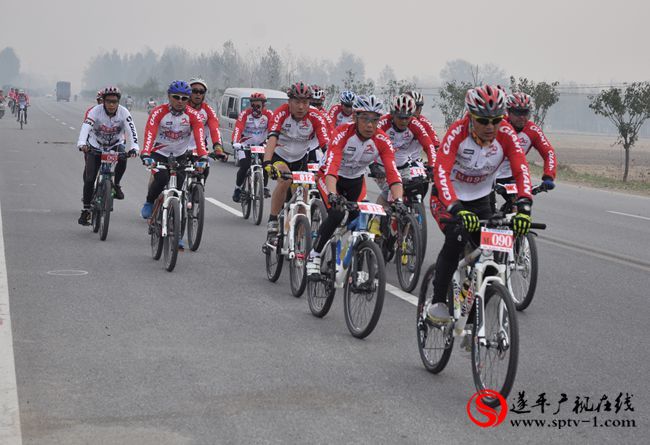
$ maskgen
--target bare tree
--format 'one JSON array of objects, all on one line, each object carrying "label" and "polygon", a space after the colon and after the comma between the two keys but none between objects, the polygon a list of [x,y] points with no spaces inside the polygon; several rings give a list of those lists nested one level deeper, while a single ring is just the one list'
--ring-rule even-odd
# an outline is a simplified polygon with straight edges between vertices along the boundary
[{"label": "bare tree", "polygon": [[518,80],[512,75],[510,78],[511,92],[522,92],[530,95],[533,99],[533,121],[541,128],[543,128],[547,113],[550,107],[559,101],[559,93],[556,88],[560,83],[556,81],[551,83],[543,82],[537,83],[521,76]]},{"label": "bare tree", "polygon": [[650,116],[650,82],[634,82],[624,89],[618,88],[610,88],[590,97],[591,102],[589,106],[596,114],[606,117],[616,126],[619,136],[617,143],[622,144],[625,154],[625,160],[623,182],[627,182],[629,170],[629,154],[630,150],[637,140],[639,131],[644,123]]}]

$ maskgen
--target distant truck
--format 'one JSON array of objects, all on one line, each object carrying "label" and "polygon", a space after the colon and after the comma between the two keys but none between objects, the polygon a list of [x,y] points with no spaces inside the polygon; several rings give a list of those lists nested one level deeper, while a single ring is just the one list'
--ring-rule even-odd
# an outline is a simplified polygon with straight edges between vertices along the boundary
[{"label": "distant truck", "polygon": [[58,81],[56,85],[56,96],[57,102],[64,100],[68,102],[70,101],[71,91],[71,83],[67,81]]}]

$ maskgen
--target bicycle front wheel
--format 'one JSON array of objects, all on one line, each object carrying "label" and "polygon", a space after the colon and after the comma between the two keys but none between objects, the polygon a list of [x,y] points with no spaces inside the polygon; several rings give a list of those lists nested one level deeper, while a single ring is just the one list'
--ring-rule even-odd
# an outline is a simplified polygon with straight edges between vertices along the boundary
[{"label": "bicycle front wheel", "polygon": [[396,254],[396,261],[397,275],[400,286],[405,292],[411,292],[416,286],[420,275],[422,260],[422,253],[420,233],[420,227],[416,218],[413,214],[405,215],[403,222],[400,222],[397,239]]},{"label": "bicycle front wheel", "polygon": [[100,219],[101,209],[102,205],[101,200],[103,196],[102,184],[101,182],[97,182],[93,196],[92,201],[91,213],[91,217],[92,229],[94,233],[98,233],[100,229]]},{"label": "bicycle front wheel", "polygon": [[159,205],[158,201],[154,205],[155,213],[152,217],[149,223],[150,240],[152,257],[155,260],[159,260],[162,255],[163,247],[164,242],[162,236],[162,216],[163,210],[162,205]]},{"label": "bicycle front wheel", "polygon": [[176,197],[170,200],[170,204],[167,210],[167,234],[164,238],[163,245],[165,269],[170,272],[174,270],[177,260],[179,243],[181,234],[181,218],[179,201]]},{"label": "bicycle front wheel", "polygon": [[261,170],[257,170],[254,175],[253,179],[252,196],[252,203],[253,221],[255,225],[260,225],[263,216],[264,200],[264,189],[263,174]]},{"label": "bicycle front wheel", "polygon": [[105,178],[102,182],[103,182],[103,190],[102,205],[99,209],[100,229],[100,240],[105,241],[107,238],[110,220],[110,215],[113,203],[112,188],[111,182],[109,178]]},{"label": "bicycle front wheel", "polygon": [[386,279],[384,260],[380,248],[371,240],[362,240],[355,249],[344,286],[344,313],[347,326],[351,334],[357,338],[365,338],[374,330],[380,317],[384,302]]},{"label": "bicycle front wheel", "polygon": [[293,296],[297,298],[301,297],[304,292],[307,283],[306,268],[307,258],[311,249],[311,235],[309,219],[305,215],[300,215],[296,220],[296,224],[294,228],[294,256],[290,262],[290,285]]},{"label": "bicycle front wheel", "polygon": [[314,316],[321,318],[325,316],[329,311],[333,302],[336,290],[335,286],[336,272],[335,251],[336,247],[331,244],[325,247],[321,256],[321,275],[315,279],[309,277],[307,286],[308,292],[308,302],[310,310]]},{"label": "bicycle front wheel", "polygon": [[[485,298],[483,320],[485,335],[484,340],[478,338],[478,327],[476,321],[472,326],[472,371],[476,388],[479,391],[489,389],[499,392],[506,400],[514,384],[518,361],[519,342],[516,310],[508,291],[502,284],[492,283],[487,288]],[[484,398],[485,403],[489,406],[495,407],[499,404],[499,400],[495,398]]]},{"label": "bicycle front wheel", "polygon": [[[273,249],[271,246],[266,246],[266,266],[267,278],[272,282],[276,282],[279,278],[281,274],[284,261],[284,258],[282,254],[283,236],[282,232],[279,232],[276,243]],[[279,228],[283,228],[283,222],[282,221]]]},{"label": "bicycle front wheel", "polygon": [[517,310],[522,311],[526,309],[532,301],[536,288],[538,272],[538,258],[535,237],[531,232],[526,235],[518,237],[515,240],[512,256],[508,254],[508,265],[507,270],[508,278],[507,283]]},{"label": "bicycle front wheel", "polygon": [[250,215],[251,211],[252,191],[251,176],[249,171],[246,176],[242,185],[240,201],[241,202],[242,214],[244,219],[248,219]]},{"label": "bicycle front wheel", "polygon": [[203,186],[199,183],[197,183],[192,187],[189,199],[190,207],[187,212],[187,228],[188,242],[190,250],[194,251],[198,250],[202,238],[202,234],[204,223],[204,212],[205,206],[204,191]]}]

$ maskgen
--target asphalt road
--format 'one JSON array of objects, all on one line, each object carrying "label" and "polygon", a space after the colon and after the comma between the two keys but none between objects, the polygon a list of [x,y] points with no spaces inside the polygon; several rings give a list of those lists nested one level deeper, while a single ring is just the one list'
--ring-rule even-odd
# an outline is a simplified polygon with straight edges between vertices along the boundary
[{"label": "asphalt road", "polygon": [[[305,300],[290,295],[287,270],[275,285],[266,280],[261,247],[266,231],[215,205],[207,204],[204,237],[199,252],[181,252],[175,272],[169,273],[151,259],[146,224],[138,214],[146,193],[147,173],[137,160],[130,161],[123,183],[126,200],[116,202],[106,243],[76,222],[80,210],[82,158],[75,146],[85,104],[35,100],[24,131],[7,114],[0,122],[0,194],[22,440],[26,444],[392,443],[642,443],[647,441],[650,399],[646,384],[649,366],[647,293],[650,273],[650,199],[568,185],[559,180],[557,189],[536,199],[533,218],[550,226],[539,236],[540,276],[536,298],[526,312],[520,314],[520,357],[516,383],[508,403],[516,403],[518,392],[524,392],[532,414],[509,413],[503,425],[482,429],[469,420],[465,406],[474,392],[469,356],[456,349],[446,370],[435,377],[422,367],[417,349],[414,305],[389,293],[376,331],[363,341],[351,337],[344,323],[340,292],[329,315],[323,319],[312,317]],[[236,170],[232,164],[214,164],[205,195],[238,209],[230,199]],[[589,397],[596,405],[604,394],[612,401],[612,412],[573,412],[576,397]],[[512,426],[512,419],[587,420],[576,427]],[[430,218],[428,264],[433,262],[443,239]],[[614,398],[620,393],[631,395],[631,411],[615,412]],[[636,427],[593,427],[594,415],[598,425],[607,420],[634,420]],[[534,405],[542,392],[550,404],[543,414]],[[85,271],[83,275],[52,275],[61,269]],[[146,114],[133,114],[142,133]],[[568,399],[553,416],[563,392]],[[390,282],[397,286],[392,265]]]}]

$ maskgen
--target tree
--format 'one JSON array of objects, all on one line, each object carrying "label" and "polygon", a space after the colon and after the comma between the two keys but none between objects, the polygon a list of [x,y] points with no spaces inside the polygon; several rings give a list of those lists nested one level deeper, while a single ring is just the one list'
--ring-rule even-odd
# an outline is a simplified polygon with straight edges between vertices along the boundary
[{"label": "tree", "polygon": [[518,80],[512,75],[510,78],[511,92],[522,92],[530,95],[533,99],[533,121],[541,128],[543,128],[547,113],[550,107],[559,101],[559,93],[556,88],[560,83],[556,81],[551,83],[543,82],[537,83],[521,76]]},{"label": "tree", "polygon": [[417,88],[415,82],[403,79],[398,81],[396,80],[390,80],[381,90],[385,104],[389,104],[393,97],[399,94],[414,90]]},{"label": "tree", "polygon": [[262,58],[259,65],[259,68],[261,72],[262,85],[261,86],[274,89],[278,89],[283,83],[282,74],[282,61],[278,53],[270,46],[269,47],[266,54]]},{"label": "tree", "polygon": [[623,145],[625,153],[625,160],[623,182],[627,181],[629,170],[629,153],[631,148],[637,140],[639,131],[644,122],[650,117],[650,82],[634,82],[624,89],[613,87],[602,91],[598,94],[590,97],[591,102],[589,106],[596,114],[607,118],[616,126],[619,136],[616,142]]},{"label": "tree", "polygon": [[486,84],[497,85],[505,85],[507,81],[507,77],[505,71],[496,65],[492,64],[476,65],[469,62],[463,59],[456,59],[447,62],[440,73],[441,79],[445,82],[460,82],[469,83],[474,86]]},{"label": "tree", "polygon": [[18,75],[20,71],[20,61],[12,47],[5,47],[0,53],[0,85],[13,82]]},{"label": "tree", "polygon": [[356,95],[369,95],[374,93],[375,86],[373,81],[369,78],[366,82],[356,80],[356,74],[352,71],[348,69],[345,74],[343,81],[344,90],[349,90],[353,91]]},{"label": "tree", "polygon": [[441,100],[437,103],[445,119],[445,125],[447,128],[455,121],[461,118],[465,109],[464,100],[468,89],[472,88],[473,85],[469,82],[459,81],[454,81],[450,82],[446,82],[439,94]]},{"label": "tree", "polygon": [[348,52],[343,51],[336,64],[334,72],[331,81],[336,84],[340,84],[344,82],[347,77],[348,70],[351,72],[360,79],[365,79],[365,66],[362,59]]},{"label": "tree", "polygon": [[384,67],[379,75],[378,82],[378,86],[383,87],[381,88],[385,87],[390,83],[388,82],[394,81],[396,80],[396,76],[394,71],[393,68],[388,65],[384,65],[386,66]]}]

